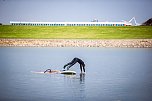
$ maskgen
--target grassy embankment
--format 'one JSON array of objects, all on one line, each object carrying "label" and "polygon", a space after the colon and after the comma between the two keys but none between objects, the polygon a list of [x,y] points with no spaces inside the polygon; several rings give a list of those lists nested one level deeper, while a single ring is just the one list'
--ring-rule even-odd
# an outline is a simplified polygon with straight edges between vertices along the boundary
[{"label": "grassy embankment", "polygon": [[95,26],[89,27],[85,26],[77,27],[72,27],[68,26],[62,27],[38,26],[14,26],[2,25],[4,26],[0,26],[0,38],[22,38],[39,39],[152,39],[152,27],[150,26],[135,26],[117,27],[99,27]]}]

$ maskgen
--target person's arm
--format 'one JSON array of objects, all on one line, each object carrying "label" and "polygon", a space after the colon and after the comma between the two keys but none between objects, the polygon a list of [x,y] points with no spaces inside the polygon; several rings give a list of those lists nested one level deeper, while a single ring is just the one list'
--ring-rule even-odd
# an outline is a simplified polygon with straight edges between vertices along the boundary
[{"label": "person's arm", "polygon": [[49,70],[51,73],[51,69],[47,69],[47,70],[43,72],[45,73]]},{"label": "person's arm", "polygon": [[68,64],[65,64],[63,67],[64,70]]},{"label": "person's arm", "polygon": [[66,64],[65,64],[63,68],[64,68],[65,70],[66,66],[73,64],[73,61],[74,63],[76,59],[74,58],[72,61]]},{"label": "person's arm", "polygon": [[65,69],[67,65],[68,66],[70,63],[71,65],[71,62],[66,64],[65,64],[63,68]]}]

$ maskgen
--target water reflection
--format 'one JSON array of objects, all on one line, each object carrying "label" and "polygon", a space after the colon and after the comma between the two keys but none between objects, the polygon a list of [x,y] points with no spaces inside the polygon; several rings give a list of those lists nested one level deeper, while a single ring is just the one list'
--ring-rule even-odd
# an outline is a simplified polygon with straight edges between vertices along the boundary
[{"label": "water reflection", "polygon": [[80,84],[84,84],[85,82],[85,74],[84,73],[80,73]]},{"label": "water reflection", "polygon": [[[19,98],[22,101],[36,101],[34,100],[41,101],[43,100],[48,101],[102,101],[101,100],[105,101],[115,101],[119,100],[124,101],[152,101],[152,78],[152,62],[151,64],[152,57],[152,49],[143,49],[115,48],[54,48],[8,48],[2,47],[0,50],[0,100],[4,101],[11,100],[18,101]],[[58,74],[36,74],[29,72],[32,71],[43,70],[50,66],[51,63],[51,67],[55,67],[54,69],[60,70],[64,63],[75,56],[79,57],[83,59],[87,65],[87,74],[66,75]],[[80,68],[75,68],[80,65],[76,65],[72,68],[77,72]],[[41,67],[45,64],[46,67]]]},{"label": "water reflection", "polygon": [[80,75],[64,75],[64,82],[67,84],[69,85],[67,85],[69,89],[68,90],[70,89],[72,94],[69,95],[75,95],[70,97],[74,98],[73,99],[73,100],[77,99],[77,101],[85,101],[86,97],[85,93],[86,95],[85,88],[85,74],[83,73],[78,74]]},{"label": "water reflection", "polygon": [[80,73],[78,77],[78,75],[66,75],[65,73],[64,77],[66,78],[70,78],[75,80],[79,79],[80,83],[80,84],[84,84],[85,82],[85,74],[84,73]]}]

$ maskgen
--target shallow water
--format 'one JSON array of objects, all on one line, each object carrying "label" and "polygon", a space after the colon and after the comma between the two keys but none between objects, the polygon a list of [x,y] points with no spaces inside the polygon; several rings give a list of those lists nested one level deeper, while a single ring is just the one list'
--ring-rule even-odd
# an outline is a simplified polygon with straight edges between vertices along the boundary
[{"label": "shallow water", "polygon": [[[1,47],[0,50],[0,100],[11,101],[45,101],[54,101],[52,100],[61,101],[108,101],[152,101],[152,65],[152,49],[150,48],[103,48],[42,48],[14,47]],[[78,57],[82,59],[86,64],[86,74],[81,76],[80,71],[78,63],[72,67],[71,70],[74,70],[78,73],[75,75],[49,74],[45,74],[33,73],[30,71],[43,71],[46,69],[50,68],[54,70],[62,70],[64,64],[71,61],[74,57]]]}]

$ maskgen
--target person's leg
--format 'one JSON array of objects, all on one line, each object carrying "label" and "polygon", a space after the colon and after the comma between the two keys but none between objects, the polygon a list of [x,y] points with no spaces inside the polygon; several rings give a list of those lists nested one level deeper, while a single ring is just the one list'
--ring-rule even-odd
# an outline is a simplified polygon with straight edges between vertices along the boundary
[{"label": "person's leg", "polygon": [[80,63],[80,69],[82,74],[82,65]]},{"label": "person's leg", "polygon": [[85,65],[83,65],[83,70],[85,73]]}]

